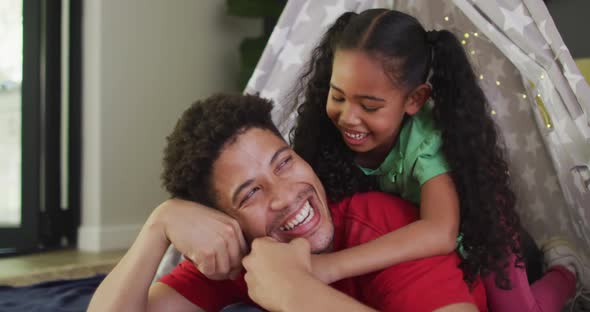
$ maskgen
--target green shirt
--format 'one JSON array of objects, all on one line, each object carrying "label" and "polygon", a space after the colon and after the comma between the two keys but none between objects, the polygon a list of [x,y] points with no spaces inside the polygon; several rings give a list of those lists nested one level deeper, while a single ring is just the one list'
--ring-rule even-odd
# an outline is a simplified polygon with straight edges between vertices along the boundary
[{"label": "green shirt", "polygon": [[396,143],[381,165],[376,169],[358,167],[367,175],[377,175],[380,191],[397,194],[419,206],[420,200],[420,188],[428,180],[436,176],[451,171],[442,152],[442,141],[440,131],[436,129],[432,115],[432,109],[427,102],[420,111],[406,120],[400,132]]},{"label": "green shirt", "polygon": [[[381,165],[376,169],[358,167],[367,175],[377,175],[380,190],[385,192],[398,194],[403,198],[416,204],[420,205],[421,186],[430,179],[438,175],[449,172],[450,168],[443,154],[442,147],[442,140],[440,131],[436,129],[432,115],[432,107],[428,101],[418,113],[408,119],[402,127],[396,143]],[[466,259],[467,255],[462,244],[462,234],[460,233],[457,239],[458,250],[462,257]]]}]

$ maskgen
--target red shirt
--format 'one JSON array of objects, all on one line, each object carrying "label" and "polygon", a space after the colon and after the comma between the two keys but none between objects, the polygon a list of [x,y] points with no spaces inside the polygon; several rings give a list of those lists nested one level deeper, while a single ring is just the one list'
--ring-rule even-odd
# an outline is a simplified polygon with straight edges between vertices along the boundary
[{"label": "red shirt", "polygon": [[[381,271],[336,282],[332,286],[365,304],[381,311],[410,311],[414,312],[429,311],[454,303],[467,302],[476,304],[481,311],[487,311],[485,292],[482,284],[478,281],[471,294],[463,278],[462,272],[457,266],[460,260],[455,252],[449,255],[433,257],[402,263]],[[355,195],[340,202],[330,205],[335,230],[332,250],[337,251],[365,243],[406,225],[416,220],[418,210],[411,203],[384,193],[370,192]],[[197,306],[208,311],[217,311],[230,304],[238,302],[252,303],[247,294],[247,289],[243,277],[235,281],[213,281],[208,279],[198,271],[192,263],[184,261],[169,274],[163,277],[160,281],[171,287]]]}]

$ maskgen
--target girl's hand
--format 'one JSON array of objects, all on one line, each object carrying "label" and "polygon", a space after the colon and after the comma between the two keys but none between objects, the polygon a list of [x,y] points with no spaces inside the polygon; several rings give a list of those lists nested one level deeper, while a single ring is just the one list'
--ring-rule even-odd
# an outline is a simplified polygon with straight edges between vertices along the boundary
[{"label": "girl's hand", "polygon": [[242,271],[241,260],[247,252],[247,246],[240,227],[236,220],[217,210],[197,203],[178,199],[172,199],[164,202],[157,208],[152,217],[164,224],[165,236],[185,258],[193,262],[199,271],[212,280],[219,280],[233,278]]},{"label": "girl's hand", "polygon": [[249,296],[258,304],[268,310],[273,311],[283,310],[292,304],[291,299],[297,297],[297,293],[307,279],[312,278],[311,273],[310,247],[308,241],[302,238],[293,239],[290,243],[280,243],[269,237],[257,238],[253,241],[250,254],[243,259],[242,263],[247,272],[245,276],[245,280],[247,284]]}]

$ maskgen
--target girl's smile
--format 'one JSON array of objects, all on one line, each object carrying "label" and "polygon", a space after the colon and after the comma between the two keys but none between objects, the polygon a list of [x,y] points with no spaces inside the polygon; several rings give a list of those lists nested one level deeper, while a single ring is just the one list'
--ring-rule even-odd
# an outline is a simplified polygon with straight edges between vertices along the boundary
[{"label": "girl's smile", "polygon": [[365,132],[360,132],[343,128],[342,127],[341,132],[342,132],[344,141],[346,141],[347,145],[361,145],[367,141],[368,141],[370,134],[371,133]]},{"label": "girl's smile", "polygon": [[412,115],[418,111],[425,100],[421,98],[417,101],[413,93],[395,85],[390,78],[384,71],[382,65],[378,59],[364,52],[353,50],[337,50],[335,54],[326,110],[328,116],[339,130],[344,141],[350,149],[357,153],[357,162],[367,165],[379,165],[385,158],[396,141],[405,114]]}]

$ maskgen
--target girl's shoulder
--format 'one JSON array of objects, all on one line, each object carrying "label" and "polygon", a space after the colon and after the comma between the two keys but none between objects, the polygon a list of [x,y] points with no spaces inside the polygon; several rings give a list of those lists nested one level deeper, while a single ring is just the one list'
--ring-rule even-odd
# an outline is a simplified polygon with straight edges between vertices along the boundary
[{"label": "girl's shoulder", "polygon": [[411,159],[418,157],[421,154],[425,152],[431,152],[440,149],[442,142],[441,132],[436,126],[433,118],[431,106],[426,103],[422,109],[412,117],[405,134],[405,155]]},{"label": "girl's shoulder", "polygon": [[423,107],[423,109],[413,117],[411,133],[409,136],[405,156],[405,163],[404,164],[407,169],[406,174],[410,176],[417,181],[420,186],[433,177],[451,170],[442,149],[443,143],[441,132],[436,127],[432,115],[432,111],[427,107]]},{"label": "girl's shoulder", "polygon": [[411,117],[411,130],[412,134],[418,134],[427,137],[431,135],[440,135],[440,132],[435,125],[432,110],[433,105],[430,99],[416,114]]}]

